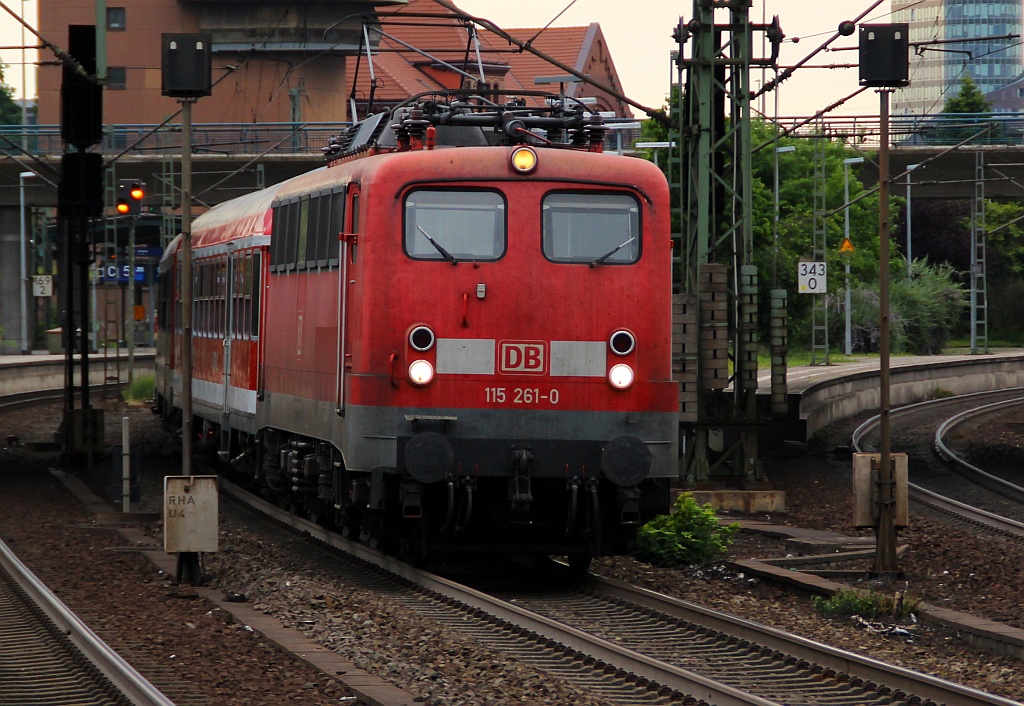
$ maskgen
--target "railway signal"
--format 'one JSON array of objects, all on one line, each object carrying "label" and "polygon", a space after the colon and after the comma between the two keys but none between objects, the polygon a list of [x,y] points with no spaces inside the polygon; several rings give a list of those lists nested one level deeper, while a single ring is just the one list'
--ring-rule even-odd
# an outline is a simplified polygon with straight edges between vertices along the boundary
[{"label": "railway signal", "polygon": [[119,215],[140,215],[142,211],[142,204],[145,197],[145,183],[141,181],[128,179],[119,179],[117,185],[116,206],[116,210]]}]

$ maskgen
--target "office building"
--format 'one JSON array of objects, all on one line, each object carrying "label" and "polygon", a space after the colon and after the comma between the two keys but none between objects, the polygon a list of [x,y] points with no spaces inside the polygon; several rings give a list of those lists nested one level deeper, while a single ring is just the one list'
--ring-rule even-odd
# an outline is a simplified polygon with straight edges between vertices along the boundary
[{"label": "office building", "polygon": [[946,101],[958,94],[961,76],[968,74],[997,111],[1018,111],[1024,109],[1024,84],[1021,91],[1005,89],[1021,79],[1024,72],[1021,42],[1023,1],[1019,0],[1002,1],[960,0],[892,0],[892,23],[909,23],[911,48],[910,67],[910,86],[895,93],[893,101],[894,114],[927,115],[941,112]]}]

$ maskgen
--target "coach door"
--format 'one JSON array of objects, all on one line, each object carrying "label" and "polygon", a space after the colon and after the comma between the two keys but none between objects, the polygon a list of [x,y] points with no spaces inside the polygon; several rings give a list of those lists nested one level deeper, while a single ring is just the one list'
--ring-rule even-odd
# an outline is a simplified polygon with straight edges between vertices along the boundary
[{"label": "coach door", "polygon": [[352,183],[338,189],[333,193],[331,221],[332,225],[331,252],[331,263],[338,266],[338,316],[335,405],[337,415],[344,415],[345,378],[348,361],[347,334],[347,320],[348,300],[347,293],[352,265],[356,262],[358,245],[356,234],[358,230],[359,183]]}]

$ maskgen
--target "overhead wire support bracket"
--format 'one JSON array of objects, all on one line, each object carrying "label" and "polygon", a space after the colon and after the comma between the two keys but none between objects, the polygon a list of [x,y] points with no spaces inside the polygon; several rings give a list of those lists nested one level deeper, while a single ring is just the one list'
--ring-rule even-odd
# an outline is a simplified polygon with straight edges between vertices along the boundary
[{"label": "overhead wire support bracket", "polygon": [[515,46],[521,51],[527,51],[568,73],[573,75],[597,89],[643,112],[653,119],[664,125],[669,125],[669,119],[662,110],[646,106],[630,98],[614,88],[594,79],[549,55],[536,49],[528,43],[516,38],[489,20],[468,14],[458,8],[447,0],[434,0],[434,2],[454,13],[455,17],[473,22]]},{"label": "overhead wire support bracket", "polygon": [[852,20],[841,23],[838,30],[809,54],[792,67],[781,72],[774,78],[765,84],[752,96],[752,101],[769,90],[774,90],[778,85],[791,76],[795,71],[803,66],[820,52],[826,50],[830,44],[841,36],[849,36],[855,31],[857,23],[873,11],[887,0],[875,0],[872,5]]}]

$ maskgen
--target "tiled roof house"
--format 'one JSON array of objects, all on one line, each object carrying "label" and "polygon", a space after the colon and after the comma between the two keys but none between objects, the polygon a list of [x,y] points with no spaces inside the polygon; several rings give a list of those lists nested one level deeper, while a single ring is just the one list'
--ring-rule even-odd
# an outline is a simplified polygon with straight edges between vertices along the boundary
[{"label": "tiled roof house", "polygon": [[[373,51],[373,105],[369,106],[371,91],[371,73],[365,53],[359,60],[357,72],[355,60],[350,60],[349,72],[355,83],[354,97],[359,115],[398,103],[411,95],[434,90],[478,86],[482,67],[485,87],[525,92],[540,91],[557,93],[561,89],[570,97],[594,99],[593,108],[624,118],[633,117],[626,103],[588,84],[571,80],[565,83],[535,83],[535,79],[568,76],[564,70],[486,30],[478,29],[479,51],[472,38],[470,26],[430,0],[410,0],[407,5],[395,11],[380,12],[381,32],[379,47]],[[552,27],[545,29],[517,29],[505,30],[511,35],[564,64],[620,92],[622,88],[600,26],[594,22],[586,27]]]}]

